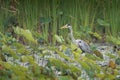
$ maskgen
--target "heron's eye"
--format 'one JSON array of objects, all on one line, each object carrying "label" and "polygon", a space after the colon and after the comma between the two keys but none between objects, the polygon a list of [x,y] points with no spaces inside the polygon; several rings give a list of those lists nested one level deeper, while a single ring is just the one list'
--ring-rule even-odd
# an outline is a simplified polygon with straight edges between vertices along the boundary
[{"label": "heron's eye", "polygon": [[67,26],[70,26],[70,24],[67,24]]},{"label": "heron's eye", "polygon": [[81,41],[78,42],[81,43]]}]

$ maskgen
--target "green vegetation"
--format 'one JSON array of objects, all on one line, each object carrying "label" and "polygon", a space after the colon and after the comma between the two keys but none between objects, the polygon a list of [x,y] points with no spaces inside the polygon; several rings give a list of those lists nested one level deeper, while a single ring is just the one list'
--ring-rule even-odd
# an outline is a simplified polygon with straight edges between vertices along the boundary
[{"label": "green vegetation", "polygon": [[[71,23],[75,32],[73,33],[77,36],[76,37],[86,38],[89,34],[84,35],[81,33],[88,32],[88,30],[90,30],[94,32],[96,32],[101,35],[108,34],[106,35],[118,37],[120,35],[118,35],[120,31],[119,26],[119,12],[120,14],[119,7],[119,0],[109,1],[104,0],[100,1],[96,0],[69,0],[69,2],[66,0],[65,1],[59,0],[44,0],[40,1],[38,0],[34,1],[30,0],[26,0],[22,1],[23,0],[18,0],[4,1],[2,0],[1,3],[2,4],[0,10],[1,15],[0,20],[0,29],[2,32],[6,31],[6,27],[8,30],[8,25],[9,27],[11,23],[15,23],[16,19],[18,20],[19,25],[23,27],[28,29],[37,31],[41,34],[41,38],[45,40],[45,42],[48,42],[54,44],[56,43],[54,35],[56,34],[61,35],[65,38],[67,35],[67,31],[65,30],[63,31],[59,30],[59,28],[67,23]],[[12,18],[12,20],[11,20],[10,16],[13,16],[17,19]],[[88,29],[85,28],[90,28]]]},{"label": "green vegetation", "polygon": [[[116,76],[120,76],[119,69],[120,71],[120,53],[119,49],[120,43],[120,20],[119,16],[120,12],[120,0],[63,0],[8,0],[0,0],[0,7],[0,80],[88,80],[94,80],[92,79],[101,80],[118,80],[120,79]],[[93,50],[93,55],[89,54],[83,55],[82,52],[76,45],[72,44],[68,34],[69,31],[66,29],[62,30],[59,28],[68,23],[69,23],[73,26],[73,30],[75,38],[82,39],[89,43],[89,42],[93,43],[92,42],[108,43],[116,46],[114,54],[108,52],[104,53],[104,54],[96,49],[97,48],[94,44],[91,46]],[[100,64],[106,62],[105,56],[109,56],[109,61],[107,58],[107,65]]]}]

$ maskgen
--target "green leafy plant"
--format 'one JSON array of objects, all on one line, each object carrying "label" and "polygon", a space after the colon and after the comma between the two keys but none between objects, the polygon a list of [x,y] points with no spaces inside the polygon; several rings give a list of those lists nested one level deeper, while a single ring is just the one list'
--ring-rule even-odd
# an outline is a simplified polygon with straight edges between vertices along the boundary
[{"label": "green leafy plant", "polygon": [[17,27],[15,29],[14,27],[14,32],[19,35],[25,37],[28,41],[33,42],[37,44],[37,42],[32,35],[32,34],[29,30],[25,30],[21,28]]},{"label": "green leafy plant", "polygon": [[120,45],[120,39],[113,36],[107,36],[107,41],[117,45]]}]

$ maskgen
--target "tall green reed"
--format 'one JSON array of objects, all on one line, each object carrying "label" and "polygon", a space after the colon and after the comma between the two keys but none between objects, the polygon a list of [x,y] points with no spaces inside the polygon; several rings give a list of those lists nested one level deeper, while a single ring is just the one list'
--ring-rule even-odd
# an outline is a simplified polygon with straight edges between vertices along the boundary
[{"label": "tall green reed", "polygon": [[[62,35],[65,39],[68,35],[68,31],[66,30],[61,31],[60,28],[62,26],[68,23],[72,24],[75,36],[77,38],[78,37],[84,37],[80,34],[81,30],[80,26],[81,24],[82,28],[89,28],[92,30],[96,28],[96,31],[100,29],[96,26],[100,26],[96,23],[96,20],[99,18],[104,19],[108,22],[110,23],[110,27],[106,27],[106,33],[109,34],[116,36],[118,33],[120,29],[119,28],[119,16],[120,12],[118,2],[119,4],[119,0],[110,1],[102,0],[104,1],[92,0],[68,0],[70,1],[64,0],[34,0],[36,1],[30,0],[18,0],[18,4],[19,3],[17,7],[18,9],[19,10],[17,15],[20,25],[23,25],[23,27],[32,30],[36,30],[38,26],[37,27],[38,22],[40,24],[39,28],[41,37],[46,41],[44,42],[52,43],[56,44],[56,41],[54,37],[55,34]],[[0,30],[3,30],[4,27],[3,26],[4,19],[9,16],[10,16],[9,11],[6,11],[1,8],[0,9],[0,14],[1,12],[0,19]],[[1,6],[7,6],[5,7],[6,9],[9,5],[9,1],[2,1],[5,3]],[[46,21],[41,22],[41,17]],[[50,22],[45,20],[49,20],[50,18]],[[78,36],[75,35],[80,35]]]},{"label": "tall green reed", "polygon": [[112,0],[108,2],[107,1],[103,1],[105,2],[104,5],[104,12],[103,10],[104,15],[104,19],[110,23],[110,26],[105,28],[107,29],[106,30],[107,34],[114,36],[118,36],[118,34],[120,31],[120,26],[119,28],[120,22],[120,17],[119,19],[120,13],[120,7],[119,3],[120,1],[118,0]]},{"label": "tall green reed", "polygon": [[10,1],[3,1],[1,0],[0,3],[1,4],[0,7],[1,7],[0,10],[0,31],[3,32],[5,31],[5,25],[6,23],[5,22],[7,18],[11,13],[9,9],[10,3]]}]

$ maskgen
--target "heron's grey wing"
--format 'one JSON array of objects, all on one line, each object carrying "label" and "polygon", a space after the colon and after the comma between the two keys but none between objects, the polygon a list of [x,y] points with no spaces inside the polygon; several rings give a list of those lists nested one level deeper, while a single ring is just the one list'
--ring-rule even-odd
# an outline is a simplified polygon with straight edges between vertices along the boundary
[{"label": "heron's grey wing", "polygon": [[76,42],[78,46],[82,51],[86,52],[91,53],[91,50],[88,44],[84,41],[80,39],[77,39]]},{"label": "heron's grey wing", "polygon": [[86,48],[86,52],[92,53],[91,52],[91,50],[89,46],[86,42],[83,41],[84,48]]},{"label": "heron's grey wing", "polygon": [[[83,44],[79,42],[78,43],[78,47],[83,51],[81,52],[86,52],[86,48],[85,48],[84,44]],[[81,41],[81,40],[80,39],[80,41]]]},{"label": "heron's grey wing", "polygon": [[90,49],[89,45],[85,42],[83,42],[85,47],[89,50]]},{"label": "heron's grey wing", "polygon": [[86,52],[90,53],[91,51],[89,46],[85,41],[81,40],[78,41],[79,46],[81,49],[82,50],[85,52]]}]

